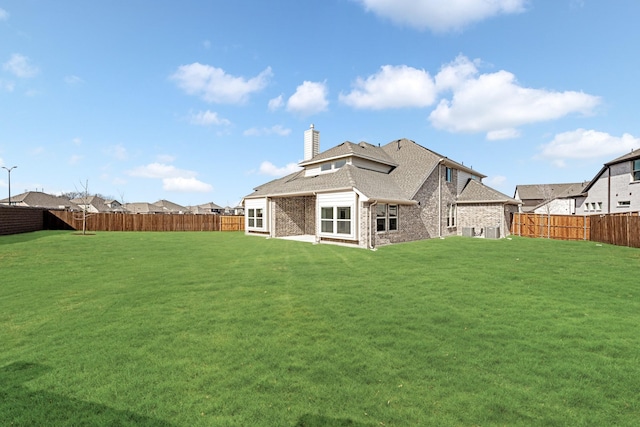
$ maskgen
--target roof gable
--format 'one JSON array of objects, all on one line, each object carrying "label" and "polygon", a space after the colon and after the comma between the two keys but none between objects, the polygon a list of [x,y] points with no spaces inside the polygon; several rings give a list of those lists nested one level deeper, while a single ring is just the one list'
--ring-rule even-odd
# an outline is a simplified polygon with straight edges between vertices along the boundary
[{"label": "roof gable", "polygon": [[469,179],[466,185],[458,197],[458,203],[485,203],[489,202],[496,203],[515,204],[519,204],[518,201],[494,189],[489,187],[474,179]]},{"label": "roof gable", "polygon": [[379,147],[363,142],[357,144],[347,141],[343,142],[343,143],[317,155],[309,160],[299,163],[300,166],[308,166],[339,158],[352,157],[357,157],[369,160],[390,166],[396,166],[397,164],[390,158],[386,152]]}]

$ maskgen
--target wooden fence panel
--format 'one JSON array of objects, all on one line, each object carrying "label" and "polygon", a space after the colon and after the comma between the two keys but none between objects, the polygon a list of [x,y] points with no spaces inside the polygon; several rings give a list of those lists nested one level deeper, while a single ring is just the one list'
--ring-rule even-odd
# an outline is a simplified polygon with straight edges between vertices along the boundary
[{"label": "wooden fence panel", "polygon": [[511,229],[511,234],[527,237],[540,237],[563,240],[589,240],[590,232],[590,216],[561,215],[547,215],[528,213],[515,213],[513,219]]},{"label": "wooden fence panel", "polygon": [[[199,215],[141,214],[111,213],[97,213],[88,215],[86,219],[86,231],[244,231],[244,216]],[[82,230],[82,213],[52,210],[48,213],[57,219],[58,223],[61,221],[69,227],[76,230]]]},{"label": "wooden fence panel", "polygon": [[636,213],[622,215],[618,214],[594,216],[592,220],[592,236],[591,240],[603,243],[640,248],[640,216]]}]

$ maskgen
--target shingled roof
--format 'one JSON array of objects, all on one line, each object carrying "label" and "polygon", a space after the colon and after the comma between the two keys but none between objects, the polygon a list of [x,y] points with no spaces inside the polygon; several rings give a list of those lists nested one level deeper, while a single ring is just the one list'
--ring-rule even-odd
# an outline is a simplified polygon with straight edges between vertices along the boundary
[{"label": "shingled roof", "polygon": [[[18,205],[34,207],[38,207],[52,209],[62,209],[69,208],[73,205],[67,198],[51,195],[43,192],[31,191],[11,196],[11,205]],[[0,203],[7,204],[8,202],[8,198],[0,200]]]},{"label": "shingled roof", "polygon": [[519,205],[519,201],[508,196],[496,190],[486,186],[477,180],[469,179],[467,183],[458,198],[457,203],[459,204],[482,203],[497,203]]},{"label": "shingled roof", "polygon": [[311,160],[300,163],[301,166],[308,166],[332,159],[352,156],[375,161],[393,167],[390,173],[385,173],[364,169],[348,164],[334,172],[321,174],[314,176],[304,176],[306,171],[302,170],[272,181],[255,188],[255,192],[247,196],[248,198],[302,195],[309,195],[320,192],[356,190],[371,200],[411,204],[416,203],[412,199],[439,163],[458,168],[478,177],[485,177],[473,170],[423,147],[413,141],[406,139],[399,139],[380,147],[362,142],[358,144],[346,142],[316,156]]}]

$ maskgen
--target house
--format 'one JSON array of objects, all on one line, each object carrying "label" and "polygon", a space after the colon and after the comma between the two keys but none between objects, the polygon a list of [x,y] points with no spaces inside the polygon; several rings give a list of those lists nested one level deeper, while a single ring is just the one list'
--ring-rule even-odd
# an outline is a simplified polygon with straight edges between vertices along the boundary
[{"label": "house", "polygon": [[606,163],[584,189],[582,197],[576,198],[577,213],[589,215],[594,214],[621,213],[640,211],[640,148]]},{"label": "house", "polygon": [[576,214],[576,199],[581,196],[587,183],[583,182],[580,183],[546,184],[520,185],[516,186],[514,197],[517,200],[521,201],[520,212],[531,212],[539,214],[548,214],[567,215]]},{"label": "house", "polygon": [[244,198],[246,234],[274,237],[293,237],[317,242],[344,243],[370,249],[380,245],[438,237],[461,235],[483,235],[486,228],[491,228],[493,237],[502,237],[508,234],[512,215],[517,209],[517,201],[482,184],[485,175],[430,150],[408,139],[395,140],[381,147],[364,142],[356,144],[348,141],[323,152],[319,153],[319,132],[312,127],[304,133],[304,159],[300,164],[301,170],[262,185]]},{"label": "house", "polygon": [[241,206],[232,207],[230,206],[226,206],[223,211],[225,215],[231,215],[240,216],[244,215],[244,208]]},{"label": "house", "polygon": [[224,210],[222,207],[212,202],[190,207],[189,208],[190,211],[195,214],[221,214]]},{"label": "house", "polygon": [[155,205],[161,208],[164,213],[175,214],[182,214],[191,213],[187,207],[183,206],[167,200],[163,199],[153,203]]},{"label": "house", "polygon": [[[51,195],[43,192],[33,191],[29,191],[21,194],[11,196],[11,205],[18,206],[37,207],[51,209],[70,209],[73,205],[67,198]],[[9,204],[8,198],[0,200],[0,204]]]},{"label": "house", "polygon": [[134,203],[126,203],[124,206],[126,212],[134,214],[161,214],[165,213],[162,207],[158,206],[154,204],[143,202],[136,202]]},{"label": "house", "polygon": [[91,213],[113,212],[115,211],[110,205],[106,203],[106,200],[98,196],[88,196],[86,197],[80,197],[72,199],[71,198],[71,202],[77,206],[77,209]]}]

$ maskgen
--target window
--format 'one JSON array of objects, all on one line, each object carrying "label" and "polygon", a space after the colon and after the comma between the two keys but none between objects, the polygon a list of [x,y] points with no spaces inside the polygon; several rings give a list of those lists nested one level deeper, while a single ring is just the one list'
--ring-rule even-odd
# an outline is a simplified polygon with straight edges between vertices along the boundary
[{"label": "window", "polygon": [[323,172],[330,171],[333,169],[337,170],[346,165],[347,161],[346,159],[342,159],[331,162],[325,163],[320,166],[320,170]]},{"label": "window", "polygon": [[351,235],[351,207],[321,207],[321,233]]},{"label": "window", "polygon": [[351,214],[350,216],[351,211],[351,207],[337,207],[337,234],[351,234]]},{"label": "window", "polygon": [[445,168],[446,176],[446,182],[452,182],[453,169],[447,167]]},{"label": "window", "polygon": [[377,204],[376,207],[376,229],[378,232],[387,230],[392,231],[396,231],[398,228],[398,205]]},{"label": "window", "polygon": [[631,203],[630,201],[618,201],[618,207],[630,207]]},{"label": "window", "polygon": [[248,213],[247,217],[248,221],[248,228],[263,228],[263,209],[260,208],[256,209],[250,208],[252,209],[248,209]]},{"label": "window", "polygon": [[602,202],[597,202],[597,210],[600,211],[602,210]]},{"label": "window", "polygon": [[456,225],[456,206],[453,204],[449,204],[447,208],[447,227],[455,227]]},{"label": "window", "polygon": [[321,231],[324,233],[334,233],[333,226],[333,215],[334,207],[321,207]]},{"label": "window", "polygon": [[636,181],[640,181],[640,159],[638,159],[633,161],[633,180]]},{"label": "window", "polygon": [[380,232],[381,231],[386,231],[386,210],[387,205],[385,204],[379,204],[377,205],[376,206],[376,230]]},{"label": "window", "polygon": [[398,229],[397,227],[398,225],[398,206],[396,205],[389,205],[388,210],[389,210],[388,215],[389,227],[388,227],[390,231],[394,231]]}]

